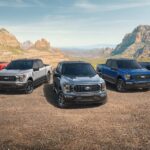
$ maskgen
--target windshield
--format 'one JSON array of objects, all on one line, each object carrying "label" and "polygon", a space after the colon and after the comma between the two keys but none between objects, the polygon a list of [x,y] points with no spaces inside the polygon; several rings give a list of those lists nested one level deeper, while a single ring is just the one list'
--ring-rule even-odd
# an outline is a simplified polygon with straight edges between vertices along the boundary
[{"label": "windshield", "polygon": [[119,60],[118,62],[117,60],[118,68],[123,69],[141,69],[142,68],[140,64],[135,60]]},{"label": "windshield", "polygon": [[8,70],[23,70],[32,69],[33,65],[33,61],[24,61],[20,60],[18,61],[13,61],[5,68]]},{"label": "windshield", "polygon": [[68,76],[76,76],[80,77],[87,76],[89,77],[97,75],[96,74],[96,73],[94,69],[90,64],[82,63],[72,63],[70,64],[65,64],[63,65],[62,74]]}]

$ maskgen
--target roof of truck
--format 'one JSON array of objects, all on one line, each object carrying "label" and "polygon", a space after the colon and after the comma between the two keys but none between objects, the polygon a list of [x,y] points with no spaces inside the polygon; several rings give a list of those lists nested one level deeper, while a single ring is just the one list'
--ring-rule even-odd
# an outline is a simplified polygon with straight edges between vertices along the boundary
[{"label": "roof of truck", "polygon": [[121,60],[134,60],[136,59],[128,58],[111,58],[107,60],[118,60],[116,61]]},{"label": "roof of truck", "polygon": [[73,63],[77,63],[90,64],[88,62],[80,61],[63,61],[59,63],[64,64],[68,64]]},{"label": "roof of truck", "polygon": [[14,61],[31,61],[40,60],[42,59],[31,59],[33,58],[29,59],[24,58],[22,59],[11,60]]}]

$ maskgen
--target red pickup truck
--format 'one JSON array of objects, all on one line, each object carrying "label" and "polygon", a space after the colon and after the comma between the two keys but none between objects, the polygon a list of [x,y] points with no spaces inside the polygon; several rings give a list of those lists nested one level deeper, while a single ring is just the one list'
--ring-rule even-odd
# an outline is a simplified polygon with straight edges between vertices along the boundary
[{"label": "red pickup truck", "polygon": [[8,64],[7,62],[0,62],[0,70],[4,69]]}]

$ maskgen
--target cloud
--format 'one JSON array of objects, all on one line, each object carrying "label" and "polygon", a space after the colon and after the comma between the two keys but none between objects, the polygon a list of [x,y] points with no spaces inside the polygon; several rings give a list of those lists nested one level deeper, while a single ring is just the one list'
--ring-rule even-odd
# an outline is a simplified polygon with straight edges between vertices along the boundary
[{"label": "cloud", "polygon": [[90,11],[94,11],[98,9],[98,6],[94,4],[90,3],[86,1],[82,1],[77,3],[76,2],[75,7],[77,7],[83,9],[89,10]]},{"label": "cloud", "polygon": [[1,0],[0,3],[0,7],[13,7],[17,8],[24,7],[36,7],[34,6],[42,7],[47,5],[42,1],[40,0],[31,0],[33,1],[27,0]]},{"label": "cloud", "polygon": [[150,6],[150,1],[144,0],[146,1],[130,2],[129,4],[129,2],[117,4],[101,4],[95,3],[95,4],[88,1],[89,0],[85,0],[83,1],[79,1],[73,5],[75,6],[75,7],[86,11],[93,12],[98,12],[113,11],[125,9],[135,8],[147,6]]}]

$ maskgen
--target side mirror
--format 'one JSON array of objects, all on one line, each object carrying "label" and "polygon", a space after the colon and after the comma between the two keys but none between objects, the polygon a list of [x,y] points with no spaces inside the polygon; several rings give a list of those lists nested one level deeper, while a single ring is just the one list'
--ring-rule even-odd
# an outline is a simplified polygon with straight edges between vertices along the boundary
[{"label": "side mirror", "polygon": [[55,70],[54,75],[54,77],[61,77],[61,75],[57,72]]},{"label": "side mirror", "polygon": [[39,71],[39,68],[38,67],[34,67],[33,70],[34,71]]}]

